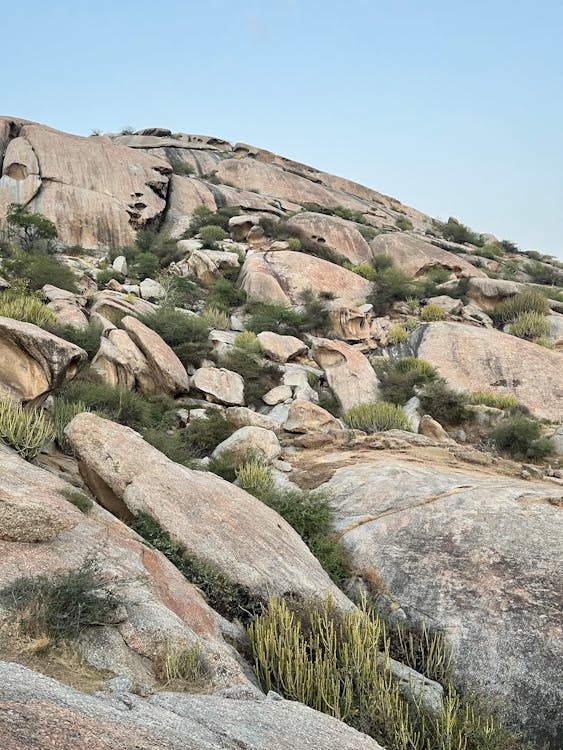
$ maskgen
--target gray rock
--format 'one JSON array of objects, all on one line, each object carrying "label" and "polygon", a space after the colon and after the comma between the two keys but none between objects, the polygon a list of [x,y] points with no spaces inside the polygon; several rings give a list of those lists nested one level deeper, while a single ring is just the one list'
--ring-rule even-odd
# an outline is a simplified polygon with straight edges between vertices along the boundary
[{"label": "gray rock", "polygon": [[127,276],[128,270],[128,265],[125,256],[121,255],[115,258],[112,265],[112,269],[123,276]]}]

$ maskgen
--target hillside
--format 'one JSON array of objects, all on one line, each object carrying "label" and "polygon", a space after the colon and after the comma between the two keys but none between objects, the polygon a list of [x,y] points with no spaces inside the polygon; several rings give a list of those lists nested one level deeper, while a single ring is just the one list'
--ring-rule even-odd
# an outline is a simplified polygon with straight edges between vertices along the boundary
[{"label": "hillside", "polygon": [[155,128],[134,132],[77,137],[19,118],[0,117],[0,697],[7,748],[281,748],[519,750],[561,747],[561,556],[563,489],[563,264],[450,219],[443,223],[374,190],[246,144]]}]

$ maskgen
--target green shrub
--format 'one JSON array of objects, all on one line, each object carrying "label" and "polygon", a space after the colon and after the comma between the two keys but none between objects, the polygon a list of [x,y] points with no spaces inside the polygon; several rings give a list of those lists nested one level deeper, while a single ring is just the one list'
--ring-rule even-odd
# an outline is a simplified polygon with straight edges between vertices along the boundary
[{"label": "green shrub", "polygon": [[317,296],[313,290],[309,288],[302,291],[298,297],[303,308],[301,319],[300,329],[302,333],[307,333],[314,332],[322,336],[327,336],[331,329],[330,314],[325,301],[319,296]]},{"label": "green shrub", "polygon": [[[203,299],[204,295],[202,288],[192,281],[192,280],[182,276],[170,276],[166,282],[166,305],[171,308],[190,308]],[[216,302],[210,300],[210,303],[217,307],[219,306]]]},{"label": "green shrub", "polygon": [[89,359],[93,359],[99,349],[101,340],[102,328],[97,322],[90,320],[86,328],[81,328],[70,325],[65,326],[61,332],[61,336],[70,342],[82,348],[87,352]]},{"label": "green shrub", "polygon": [[401,408],[395,404],[382,401],[357,405],[348,410],[343,416],[344,421],[350,428],[362,430],[368,433],[373,433],[395,429],[411,431],[409,419]]},{"label": "green shrub", "polygon": [[7,269],[11,276],[15,276],[25,281],[31,290],[39,290],[47,283],[75,294],[79,292],[74,272],[67,266],[60,262],[54,256],[43,253],[33,253],[29,254],[15,253],[7,262]]},{"label": "green shrub", "polygon": [[454,425],[471,418],[471,412],[467,409],[468,397],[464,394],[456,391],[448,386],[444,380],[440,378],[433,382],[425,386],[419,396],[422,408],[426,414],[428,414],[442,424],[447,424]]},{"label": "green shrub", "polygon": [[62,494],[65,499],[76,507],[82,512],[86,514],[91,510],[94,504],[91,498],[79,490],[71,489],[63,490]]},{"label": "green shrub", "polygon": [[238,334],[237,335],[234,340],[234,346],[247,352],[258,355],[263,353],[262,347],[255,333],[251,331],[245,331]]},{"label": "green shrub", "polygon": [[25,205],[14,203],[9,206],[6,218],[6,222],[10,230],[11,235],[22,249],[28,252],[34,249],[53,250],[57,234],[56,226],[50,220],[38,213],[32,213]]},{"label": "green shrub", "polygon": [[183,546],[172,541],[168,533],[152,518],[146,514],[140,514],[131,522],[131,527],[148,542],[167,557],[188,581],[200,588],[210,606],[220,614],[230,620],[237,618],[246,623],[261,608],[261,602],[241,585],[233,581],[214,564],[197,558]]},{"label": "green shrub", "polygon": [[148,278],[154,278],[160,267],[160,262],[158,257],[152,252],[141,252],[135,255],[129,270],[130,275],[141,280]]},{"label": "green shrub", "polygon": [[545,296],[538,291],[530,289],[522,292],[506,299],[499,303],[494,310],[490,313],[497,324],[505,324],[514,322],[521,314],[534,312],[544,316],[549,313],[549,304]]},{"label": "green shrub", "polygon": [[351,271],[357,274],[370,281],[375,281],[377,277],[377,270],[371,265],[366,264],[354,265],[348,262],[346,262],[343,264],[346,269]]},{"label": "green shrub", "polygon": [[183,238],[187,238],[192,237],[196,234],[205,226],[220,226],[223,230],[228,231],[228,223],[230,218],[239,214],[241,209],[232,207],[224,207],[219,209],[215,212],[211,211],[208,207],[202,205],[195,208],[192,215],[189,229],[184,233]]},{"label": "green shrub", "polygon": [[227,238],[227,233],[219,225],[208,225],[202,227],[199,231],[199,236],[205,247],[212,248],[219,242]]},{"label": "green shrub", "polygon": [[87,628],[113,622],[118,608],[122,606],[122,600],[103,575],[99,563],[90,558],[86,558],[79,568],[62,573],[19,578],[0,591],[0,598],[3,604],[10,612],[17,624],[21,633],[31,638],[47,637],[55,643],[67,640],[75,640]]},{"label": "green shrub", "polygon": [[408,331],[403,325],[399,324],[394,324],[389,328],[388,333],[388,340],[391,345],[396,345],[402,343],[408,339]]},{"label": "green shrub", "polygon": [[373,305],[373,311],[375,315],[382,315],[388,312],[394,303],[398,301],[404,301],[413,296],[416,290],[416,285],[414,281],[410,276],[400,269],[393,266],[390,266],[378,271],[377,276],[375,280],[371,291],[367,298],[367,302]]},{"label": "green shrub", "polygon": [[244,378],[244,395],[245,403],[259,406],[263,395],[279,384],[281,370],[274,364],[263,359],[257,354],[247,348],[233,346],[230,351],[221,358],[221,366],[238,373]]},{"label": "green shrub", "polygon": [[451,216],[446,223],[437,223],[437,227],[441,232],[444,238],[453,242],[462,244],[467,243],[482,247],[484,243],[482,236],[474,232],[464,225],[459,222]]},{"label": "green shrub", "polygon": [[423,321],[427,322],[434,321],[438,321],[444,319],[446,313],[436,304],[431,303],[423,306],[420,312],[420,317]]},{"label": "green shrub", "polygon": [[287,240],[289,248],[289,250],[294,252],[298,252],[302,250],[302,243],[300,239],[295,237],[289,237]]},{"label": "green shrub", "polygon": [[493,431],[492,436],[497,447],[508,452],[515,457],[541,458],[553,452],[554,447],[551,440],[541,437],[541,428],[537,421],[523,415],[515,415],[501,421]]},{"label": "green shrub", "polygon": [[519,315],[510,325],[509,332],[513,335],[523,339],[531,340],[544,337],[549,333],[549,324],[547,320],[541,313],[533,312],[527,312]]},{"label": "green shrub", "polygon": [[227,331],[230,327],[230,316],[222,310],[213,306],[206,306],[201,316],[209,328]]},{"label": "green shrub", "polygon": [[199,365],[203,359],[207,358],[211,352],[211,347],[208,340],[209,330],[207,323],[202,317],[192,314],[160,306],[155,312],[139,317],[141,321],[161,336],[164,341],[172,348],[184,366],[190,364]]},{"label": "green shrub", "polygon": [[229,280],[221,277],[216,279],[212,282],[207,300],[207,304],[222,310],[228,312],[233,308],[237,307],[245,303],[246,299],[246,293]]},{"label": "green shrub", "polygon": [[6,395],[0,395],[0,441],[12,448],[25,460],[31,461],[39,454],[45,442],[53,437],[53,430],[43,411],[33,408],[25,408],[17,403],[13,403],[10,397]]},{"label": "green shrub", "polygon": [[395,221],[395,225],[402,231],[412,231],[414,227],[412,221],[408,219],[409,218],[403,215],[399,215]]},{"label": "green shrub", "polygon": [[117,272],[112,268],[106,268],[97,272],[96,277],[96,282],[100,288],[106,286],[109,281],[115,279],[121,283],[123,280],[123,276]]},{"label": "green shrub", "polygon": [[370,226],[361,225],[357,227],[357,228],[360,233],[365,240],[369,243],[376,237],[378,233],[376,229]]},{"label": "green shrub", "polygon": [[192,458],[198,458],[206,456],[213,452],[216,447],[230,436],[234,430],[217,409],[209,409],[205,418],[201,418],[195,419],[189,422],[188,426],[179,432],[180,437],[182,442],[190,452]]},{"label": "green shrub", "polygon": [[64,431],[66,427],[76,415],[89,410],[83,402],[79,401],[68,401],[63,398],[57,397],[54,401],[50,417],[56,441],[60,449],[67,455],[73,455],[72,447],[65,435]]},{"label": "green shrub", "polygon": [[[177,240],[166,235],[153,231],[140,228],[137,231],[134,248],[129,252],[123,253],[134,268],[137,259],[143,254],[149,254],[156,257],[158,261],[157,267],[167,265],[177,257]],[[147,260],[146,262],[154,265],[154,260]],[[140,268],[136,273],[140,276]]]},{"label": "green shrub", "polygon": [[474,392],[469,395],[469,404],[482,405],[508,411],[514,409],[519,406],[518,400],[510,396],[498,394],[488,391],[477,391],[479,392]]},{"label": "green shrub", "polygon": [[192,176],[195,172],[194,167],[190,164],[177,157],[169,157],[168,160],[173,171],[174,175],[185,176]]},{"label": "green shrub", "polygon": [[45,328],[52,328],[56,326],[56,317],[52,311],[46,306],[38,295],[27,291],[23,285],[16,285],[0,293],[0,316],[29,323]]},{"label": "green shrub", "polygon": [[211,457],[207,465],[208,471],[217,475],[231,483],[235,482],[237,469],[240,463],[240,459],[235,456],[232,451],[224,450],[217,456]]},{"label": "green shrub", "polygon": [[281,516],[294,528],[316,557],[332,580],[339,586],[351,574],[344,550],[338,543],[332,531],[331,525],[333,517],[328,495],[320,491],[280,488],[275,486],[271,470],[261,460],[251,459],[237,469],[237,476],[240,486],[277,512]]},{"label": "green shrub", "polygon": [[533,261],[524,265],[524,271],[532,278],[534,282],[543,285],[563,286],[563,273],[559,270],[547,264],[542,263],[538,261]]},{"label": "green shrub", "polygon": [[437,372],[427,361],[413,357],[406,357],[393,362],[386,362],[376,367],[378,377],[382,394],[385,400],[396,405],[403,405],[413,396],[415,386],[421,386],[435,381],[437,377]]},{"label": "green shrub", "polygon": [[335,417],[340,418],[342,410],[339,400],[332,391],[323,389],[319,393],[319,406],[327,411]]},{"label": "green shrub", "polygon": [[273,331],[282,335],[288,335],[299,336],[301,331],[302,319],[301,315],[292,310],[278,305],[252,301],[249,305],[250,317],[246,324],[247,329],[257,334],[266,331]]}]

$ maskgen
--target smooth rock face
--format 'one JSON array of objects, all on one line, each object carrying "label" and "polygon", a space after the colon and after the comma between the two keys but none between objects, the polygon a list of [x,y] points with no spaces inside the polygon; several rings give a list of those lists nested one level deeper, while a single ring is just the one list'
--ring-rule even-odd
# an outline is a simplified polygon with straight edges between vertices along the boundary
[{"label": "smooth rock face", "polygon": [[211,397],[217,402],[229,405],[244,405],[244,383],[243,379],[239,374],[224,368],[201,367],[193,374],[192,384],[194,388]]},{"label": "smooth rock face", "polygon": [[469,280],[467,296],[471,299],[482,309],[486,311],[490,311],[502,300],[515,295],[526,289],[528,285],[522,284],[508,280],[487,278],[472,278]]},{"label": "smooth rock face", "polygon": [[165,290],[161,284],[153,279],[147,278],[139,283],[140,294],[141,298],[147,300],[157,300],[163,298],[165,295]]},{"label": "smooth rock face", "polygon": [[280,428],[279,423],[268,415],[257,412],[245,407],[237,407],[233,406],[226,409],[225,417],[230,424],[237,428],[248,426],[260,427],[269,430],[276,430]]},{"label": "smooth rock face", "polygon": [[371,283],[358,275],[342,267],[330,262],[304,253],[288,251],[257,253],[247,256],[238,282],[250,297],[267,302],[288,306],[299,304],[301,293],[310,288],[316,293],[329,292],[336,297],[354,302],[358,300],[363,302],[371,289]]},{"label": "smooth rock face", "polygon": [[360,351],[341,341],[317,338],[313,340],[312,357],[325,372],[328,383],[338,399],[344,412],[358,404],[376,401],[379,397],[379,383],[374,371],[368,360]]},{"label": "smooth rock face", "polygon": [[563,420],[563,380],[561,376],[563,365],[563,358],[561,354],[496,330],[472,327],[461,324],[448,322],[437,322],[418,327],[411,335],[409,341],[414,353],[420,358],[427,360],[438,369],[439,374],[454,386],[471,391],[490,390],[501,395],[510,395],[529,408],[533,414],[546,419]]},{"label": "smooth rock face", "polygon": [[185,369],[173,350],[168,346],[158,334],[135,318],[127,316],[121,320],[121,325],[133,342],[143,354],[148,364],[156,392],[163,392],[173,396],[178,394],[187,393],[189,389],[189,380]]},{"label": "smooth rock face", "polygon": [[0,391],[7,391],[12,397],[25,403],[38,399],[74,377],[87,357],[86,351],[35,325],[0,316]]},{"label": "smooth rock face", "polygon": [[284,429],[289,432],[303,433],[315,431],[324,432],[341,428],[340,422],[327,411],[319,406],[308,401],[304,401],[296,400],[291,403],[288,414],[288,418],[284,425]]},{"label": "smooth rock face", "polygon": [[84,414],[76,416],[65,431],[79,459],[89,485],[96,496],[108,506],[112,502],[120,515],[148,513],[177,541],[198,557],[215,563],[230,577],[261,596],[292,591],[304,594],[332,595],[340,606],[349,607],[348,600],[333,584],[296,532],[276,513],[247,493],[211,473],[193,471],[170,461],[133,431],[92,414]]},{"label": "smooth rock face", "polygon": [[3,718],[2,732],[6,750],[45,750],[52,747],[58,750],[105,750],[112,748],[123,750],[233,750],[273,750],[310,750],[314,748],[338,748],[342,750],[382,750],[378,743],[326,714],[322,714],[295,702],[274,699],[248,700],[214,696],[163,692],[146,700],[127,693],[110,697],[99,693],[94,696],[79,692],[54,680],[15,664],[0,662],[0,708]]},{"label": "smooth rock face", "polygon": [[130,390],[136,389],[149,396],[158,390],[158,384],[154,380],[147,360],[140,349],[133,341],[127,332],[119,329],[114,329],[107,332],[107,336],[101,338],[100,347],[92,362],[91,368],[101,377],[103,381],[113,386],[117,386]]},{"label": "smooth rock face", "polygon": [[267,430],[261,427],[251,426],[246,426],[239,429],[228,438],[217,446],[211,455],[215,458],[226,452],[231,453],[235,459],[243,459],[247,453],[256,453],[261,454],[268,460],[272,460],[281,454],[281,447],[278,438],[272,430]]},{"label": "smooth rock face", "polygon": [[[86,515],[64,498],[63,492],[75,489],[57,476],[23,460],[12,451],[0,446],[0,528],[4,531],[0,536],[0,590],[21,576],[51,575],[56,572],[76,569],[89,556],[101,563],[103,575],[114,580],[124,601],[127,617],[116,624],[85,630],[79,639],[82,656],[97,668],[128,675],[135,681],[154,682],[150,662],[167,643],[172,647],[188,648],[197,644],[210,669],[210,688],[214,690],[237,685],[250,686],[235,653],[223,640],[221,630],[224,621],[208,606],[197,589],[189,584],[178,571],[161,553],[147,547],[135,533],[96,504]],[[0,708],[4,740],[5,713]],[[3,650],[9,648],[9,639],[3,638]]]},{"label": "smooth rock face", "polygon": [[487,278],[485,274],[470,263],[464,258],[449,252],[416,237],[400,232],[394,232],[380,235],[370,242],[370,246],[374,255],[380,255],[391,257],[397,266],[413,276],[419,276],[436,266],[441,266],[460,276],[471,277],[483,277]]},{"label": "smooth rock face", "polygon": [[310,212],[304,212],[291,217],[287,223],[289,229],[296,228],[308,238],[328,247],[355,265],[369,263],[373,256],[372,250],[358,229],[358,225],[353,222],[334,216]]},{"label": "smooth rock face", "polygon": [[427,618],[429,624],[443,628],[454,653],[456,677],[466,686],[497,699],[512,724],[524,727],[538,738],[550,739],[554,748],[559,747],[556,738],[562,729],[557,674],[563,655],[563,632],[559,610],[562,581],[559,554],[563,524],[560,507],[560,487],[477,473],[466,473],[397,461],[379,461],[337,470],[331,480],[322,486],[332,494],[337,527],[357,569],[371,565],[382,577],[390,592],[414,621]]},{"label": "smooth rock face", "polygon": [[269,331],[265,331],[258,334],[257,338],[265,354],[274,361],[284,363],[306,352],[307,348],[303,341],[293,336],[282,335]]},{"label": "smooth rock face", "polygon": [[281,385],[273,388],[261,397],[265,404],[273,406],[291,399],[292,395],[292,389],[286,385]]}]

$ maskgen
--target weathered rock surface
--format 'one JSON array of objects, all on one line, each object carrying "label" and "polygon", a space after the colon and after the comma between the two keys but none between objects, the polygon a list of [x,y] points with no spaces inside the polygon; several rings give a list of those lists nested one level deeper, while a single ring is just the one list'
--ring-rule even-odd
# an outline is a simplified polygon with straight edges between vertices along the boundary
[{"label": "weathered rock surface", "polygon": [[483,271],[479,270],[464,258],[442,249],[411,235],[401,232],[393,232],[379,235],[369,243],[374,255],[382,255],[392,258],[397,266],[413,276],[419,276],[437,266],[441,266],[460,276],[486,277]]},{"label": "weathered rock surface", "polygon": [[228,405],[244,405],[244,383],[243,379],[239,374],[224,368],[202,367],[195,371],[192,380],[193,387],[220,403]]},{"label": "weathered rock surface", "polygon": [[287,224],[290,229],[295,228],[308,238],[328,247],[355,265],[367,263],[372,259],[373,253],[369,245],[360,232],[356,223],[338,217],[311,212],[304,212],[291,217]]},{"label": "weathered rock surface", "polygon": [[69,326],[83,330],[87,328],[88,324],[88,319],[76,301],[65,299],[49,301],[46,306],[54,313],[58,325],[62,327]]},{"label": "weathered rock surface", "polygon": [[92,369],[101,377],[104,382],[130,390],[136,389],[148,395],[158,392],[158,382],[154,380],[149,365],[145,356],[126,331],[119,329],[111,329],[101,338],[100,347],[92,362]]},{"label": "weathered rock surface", "polygon": [[125,315],[146,315],[154,312],[156,308],[154,304],[148,301],[125,294],[109,290],[105,290],[94,294],[91,313],[96,313],[111,321],[117,320]]},{"label": "weathered rock surface", "polygon": [[507,298],[519,293],[525,289],[527,285],[508,280],[488,278],[470,278],[468,285],[467,296],[471,299],[482,309],[486,311],[492,310],[498,303]]},{"label": "weathered rock surface", "polygon": [[0,316],[0,391],[7,391],[12,397],[25,403],[36,400],[75,376],[81,365],[87,358],[86,352],[77,346],[50,333],[35,325]]},{"label": "weathered rock surface", "polygon": [[133,431],[91,414],[80,414],[67,427],[67,435],[78,456],[87,482],[102,504],[111,505],[123,516],[145,512],[152,516],[170,535],[197,556],[215,563],[229,576],[260,596],[290,591],[324,595],[331,593],[340,605],[347,606],[347,600],[333,584],[296,532],[272,510],[242,490],[212,474],[193,471],[170,461]]},{"label": "weathered rock surface", "polygon": [[427,620],[428,624],[443,629],[454,653],[456,677],[466,686],[497,699],[511,722],[555,743],[562,728],[557,670],[563,656],[563,633],[559,610],[562,579],[558,560],[563,523],[558,502],[561,492],[559,487],[478,473],[468,473],[398,461],[378,461],[339,469],[323,487],[331,492],[341,538],[358,569],[371,565],[382,577],[387,588],[414,621]]},{"label": "weathered rock surface", "polygon": [[154,387],[154,392],[162,392],[172,395],[187,393],[189,389],[189,379],[185,369],[173,350],[168,346],[158,334],[135,318],[127,316],[122,319],[121,324],[133,342],[143,354],[147,362]]},{"label": "weathered rock surface", "polygon": [[6,750],[45,750],[52,747],[58,750],[106,750],[110,747],[123,750],[239,750],[243,747],[247,750],[309,750],[314,747],[330,748],[337,747],[341,750],[381,750],[379,743],[325,714],[321,714],[298,703],[270,698],[247,700],[224,697],[170,693],[161,693],[145,700],[131,694],[119,694],[115,696],[87,695],[16,664],[0,662],[0,708],[3,718],[3,739]]},{"label": "weathered rock surface", "polygon": [[289,251],[278,251],[274,252],[257,253],[247,256],[238,282],[251,298],[287,306],[299,304],[301,293],[309,288],[318,294],[328,292],[339,298],[353,302],[364,301],[371,289],[371,283],[353,272],[326,260],[302,253]]},{"label": "weathered rock surface", "polygon": [[273,406],[291,399],[292,395],[292,390],[290,386],[286,385],[281,385],[273,388],[263,395],[262,399],[266,405]]},{"label": "weathered rock surface", "polygon": [[339,430],[341,427],[340,422],[327,411],[321,407],[308,401],[295,400],[291,403],[288,414],[288,418],[284,425],[284,429],[289,432],[303,433],[316,431],[323,432],[327,432],[334,429]]},{"label": "weathered rock surface", "polygon": [[561,354],[496,330],[472,327],[450,322],[438,322],[420,326],[411,334],[410,343],[416,356],[428,361],[436,367],[441,375],[454,386],[471,391],[490,390],[501,395],[512,395],[538,416],[556,421],[563,419],[563,381],[561,377],[563,362]]},{"label": "weathered rock surface", "polygon": [[269,331],[265,331],[258,334],[257,338],[265,354],[274,361],[284,363],[306,352],[307,348],[303,341],[293,336],[282,335]]},{"label": "weathered rock surface", "polygon": [[329,339],[317,338],[313,340],[312,357],[325,372],[328,383],[345,411],[358,404],[376,401],[379,397],[379,383],[374,371],[366,357],[358,350],[343,342]]},{"label": "weathered rock surface", "polygon": [[248,426],[259,427],[269,430],[276,430],[280,428],[280,424],[268,415],[257,412],[245,407],[230,407],[226,409],[225,416],[228,422],[237,428]]},{"label": "weathered rock surface", "polygon": [[212,456],[217,457],[227,452],[231,454],[235,460],[241,460],[250,453],[263,455],[266,460],[271,460],[277,458],[281,452],[281,447],[278,439],[274,431],[254,426],[246,426],[239,429],[228,438],[218,445],[213,452]]}]

